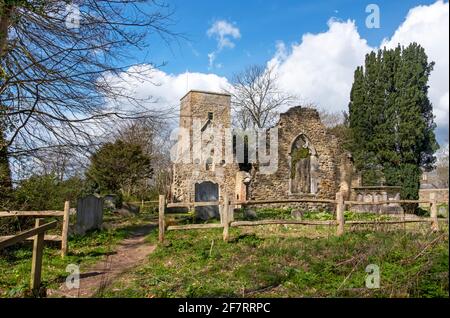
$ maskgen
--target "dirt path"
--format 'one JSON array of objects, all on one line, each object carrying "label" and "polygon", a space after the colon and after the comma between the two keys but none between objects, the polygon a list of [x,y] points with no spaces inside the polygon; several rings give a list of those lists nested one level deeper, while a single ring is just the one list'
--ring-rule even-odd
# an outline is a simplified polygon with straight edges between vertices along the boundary
[{"label": "dirt path", "polygon": [[48,290],[48,297],[79,297],[86,298],[101,294],[105,287],[112,283],[116,277],[139,264],[151,253],[155,250],[156,246],[144,242],[145,237],[151,230],[155,228],[154,224],[137,227],[131,233],[131,237],[124,240],[120,243],[113,254],[109,255],[103,260],[94,265],[84,272],[80,273],[80,289],[68,289],[64,282],[58,290]]}]

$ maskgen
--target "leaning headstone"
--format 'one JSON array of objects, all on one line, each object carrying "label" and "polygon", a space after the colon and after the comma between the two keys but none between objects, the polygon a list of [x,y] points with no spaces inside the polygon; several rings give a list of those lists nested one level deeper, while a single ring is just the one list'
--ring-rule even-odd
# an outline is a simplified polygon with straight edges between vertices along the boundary
[{"label": "leaning headstone", "polygon": [[80,235],[84,235],[87,231],[96,229],[100,229],[103,222],[103,199],[95,195],[89,195],[85,197],[78,199],[77,204],[77,212],[76,217],[77,219],[75,229],[75,233]]},{"label": "leaning headstone", "polygon": [[216,205],[214,206],[201,206],[195,207],[195,217],[200,220],[205,221],[214,218],[220,218],[219,208],[220,207]]},{"label": "leaning headstone", "polygon": [[297,220],[302,220],[304,212],[299,210],[293,210],[291,213],[291,217]]},{"label": "leaning headstone", "polygon": [[438,216],[444,217],[447,218],[448,216],[448,206],[444,205],[442,205],[438,207]]},{"label": "leaning headstone", "polygon": [[117,195],[113,194],[108,194],[103,197],[104,199],[104,206],[106,209],[110,209],[112,210],[116,209],[118,201]]},{"label": "leaning headstone", "polygon": [[135,205],[133,205],[125,202],[121,205],[123,206],[119,209],[118,209],[114,211],[122,216],[133,216],[139,213],[140,211],[140,207]]},{"label": "leaning headstone", "polygon": [[245,208],[244,211],[244,218],[249,219],[255,219],[257,216],[256,211],[252,209]]}]

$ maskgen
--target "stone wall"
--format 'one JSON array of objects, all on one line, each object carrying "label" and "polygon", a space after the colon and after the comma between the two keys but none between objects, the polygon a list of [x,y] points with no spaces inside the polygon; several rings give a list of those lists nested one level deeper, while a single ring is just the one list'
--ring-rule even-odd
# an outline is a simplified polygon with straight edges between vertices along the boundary
[{"label": "stone wall", "polygon": [[[191,91],[181,99],[180,120],[180,128],[184,128],[189,130],[190,138],[190,163],[174,163],[173,168],[172,197],[172,201],[177,202],[195,201],[195,184],[205,181],[209,181],[219,185],[219,195],[221,200],[226,191],[230,197],[234,197],[235,187],[235,177],[238,170],[238,165],[233,163],[224,163],[225,153],[224,149],[225,141],[223,140],[220,153],[215,153],[211,154],[213,162],[207,166],[207,161],[210,157],[202,157],[200,161],[195,161],[193,154],[208,147],[208,138],[202,138],[202,143],[200,149],[194,149],[192,144],[193,136],[193,125],[195,119],[199,119],[202,126],[206,125],[207,129],[203,133],[205,137],[209,133],[212,135],[218,130],[213,131],[208,128],[215,129],[221,126],[221,132],[230,127],[231,123],[230,110],[230,95],[225,94],[196,91]],[[208,113],[212,113],[213,119],[208,123]]]},{"label": "stone wall", "polygon": [[[257,200],[311,198],[334,199],[337,191],[342,190],[349,192],[352,182],[353,167],[350,159],[346,153],[340,150],[337,138],[329,133],[320,120],[317,110],[311,108],[295,107],[280,115],[280,119],[277,125],[278,131],[278,162],[276,172],[269,174],[263,174],[253,170],[248,173],[239,171],[239,166],[236,162],[222,161],[225,157],[225,141],[222,142],[220,153],[213,152],[214,161],[208,165],[205,158],[196,163],[192,154],[199,150],[192,147],[193,131],[193,123],[196,118],[200,119],[204,129],[202,133],[207,134],[209,126],[220,125],[224,130],[231,127],[231,112],[230,95],[196,91],[191,91],[181,99],[180,120],[180,128],[185,128],[189,133],[191,143],[189,146],[191,155],[189,163],[178,162],[173,165],[173,179],[171,193],[173,202],[195,201],[195,184],[209,181],[219,185],[219,196],[221,200],[224,193],[228,193],[229,197],[238,200]],[[311,190],[307,193],[291,193],[291,153],[294,143],[300,136],[304,136],[312,150],[311,157]],[[291,204],[310,210],[334,209],[330,204]],[[202,140],[201,149],[205,149],[208,145],[207,141]],[[208,120],[208,113],[212,113],[214,120]]]}]

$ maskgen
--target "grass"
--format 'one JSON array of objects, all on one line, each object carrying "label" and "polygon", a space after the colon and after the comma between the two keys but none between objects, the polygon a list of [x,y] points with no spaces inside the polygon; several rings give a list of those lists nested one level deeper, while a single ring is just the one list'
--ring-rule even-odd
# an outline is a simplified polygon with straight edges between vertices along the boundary
[{"label": "grass", "polygon": [[[241,220],[257,220],[274,219],[283,220],[294,219],[291,215],[292,208],[260,208],[256,209],[256,217],[251,219],[245,217],[243,209],[236,210],[234,214],[234,218],[236,221]],[[166,214],[166,223],[169,225],[180,224],[203,223],[218,223],[219,219],[211,219],[204,221],[195,219],[195,215],[193,211],[188,212],[190,213],[178,214]],[[346,221],[353,220],[384,221],[393,219],[392,217],[387,215],[379,215],[372,213],[357,213],[345,210],[344,215]],[[331,212],[327,211],[309,211],[303,213],[302,220],[319,220],[323,221],[336,219],[335,215]]]},{"label": "grass", "polygon": [[[157,250],[149,256],[148,262],[122,277],[106,290],[104,296],[109,297],[448,297],[448,226],[439,233],[429,232],[429,225],[409,224],[405,226],[384,226],[375,231],[370,226],[346,228],[347,232],[341,237],[335,236],[335,227],[323,226],[284,226],[274,225],[246,228],[231,228],[231,241],[225,244],[221,239],[221,231],[217,229],[166,232],[167,246],[158,246]],[[366,267],[369,263],[378,265],[381,272],[381,289],[365,289]],[[148,238],[149,243],[157,244],[157,233],[152,233]]]},{"label": "grass", "polygon": [[[402,225],[379,225],[347,226],[344,236],[336,237],[336,226],[272,225],[230,229],[230,243],[223,242],[221,229],[178,231],[166,231],[166,245],[158,246],[145,263],[122,275],[105,290],[102,297],[448,297],[448,226],[443,223],[439,233],[430,232],[428,223]],[[133,218],[122,218],[115,215],[106,215],[105,220],[114,225],[105,230],[92,232],[83,237],[75,236],[70,239],[68,258],[61,260],[59,246],[46,246],[43,267],[43,283],[48,288],[56,288],[64,281],[67,274],[65,269],[68,264],[79,264],[82,271],[115,249],[118,242],[128,236],[130,228],[148,221],[155,216],[143,215]],[[28,295],[31,261],[31,244],[9,248],[0,254],[0,296],[5,297],[23,297]],[[379,265],[381,276],[381,285],[379,289],[369,289],[365,287],[366,267],[369,263]],[[258,219],[291,218],[289,209],[258,209]],[[390,217],[345,212],[345,220],[373,220]],[[324,220],[334,219],[332,213],[322,211],[303,214],[303,219]],[[153,231],[145,240],[150,244],[157,244],[157,231]],[[170,222],[192,222],[192,218],[178,219],[172,216]],[[243,216],[236,214],[236,220]]]},{"label": "grass", "polygon": [[[44,249],[42,280],[43,286],[47,288],[57,288],[65,279],[69,273],[65,271],[67,264],[75,264],[79,265],[81,271],[104,257],[113,251],[118,242],[129,236],[129,229],[146,221],[142,216],[126,219],[115,216],[107,215],[105,221],[114,223],[114,228],[93,231],[88,233],[84,236],[72,236],[69,240],[69,254],[63,260],[60,255],[60,243],[52,242],[46,242]],[[0,297],[26,297],[30,295],[29,287],[30,281],[32,250],[32,242],[26,242],[21,244],[17,244],[4,250],[0,251]]]}]

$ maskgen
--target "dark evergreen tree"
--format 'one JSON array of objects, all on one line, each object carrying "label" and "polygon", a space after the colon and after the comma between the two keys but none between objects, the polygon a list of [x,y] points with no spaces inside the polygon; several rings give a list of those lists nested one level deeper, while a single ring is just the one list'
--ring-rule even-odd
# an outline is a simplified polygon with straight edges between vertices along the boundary
[{"label": "dark evergreen tree", "polygon": [[123,141],[119,139],[112,143],[107,143],[100,148],[91,158],[91,162],[90,166],[86,172],[88,182],[92,183],[95,192],[102,193],[113,193],[131,195],[135,184],[141,179],[146,178],[150,178],[153,174],[153,169],[151,165],[152,158],[143,151],[141,146],[133,143]]},{"label": "dark evergreen tree", "polygon": [[402,186],[402,199],[417,199],[421,172],[421,168],[430,169],[435,161],[434,153],[438,147],[434,133],[435,126],[431,103],[428,98],[428,78],[433,68],[434,62],[428,63],[428,59],[424,49],[419,45],[414,43],[405,48],[399,46],[394,49],[387,49],[379,50],[377,54],[372,52],[366,56],[365,65],[356,69],[350,98],[349,111],[350,126],[352,137],[351,148],[357,168],[361,170],[364,184],[381,184]]},{"label": "dark evergreen tree", "polygon": [[1,113],[0,115],[0,207],[2,207],[8,200],[12,187],[11,174],[8,157],[6,143],[4,136],[4,129],[1,120]]}]

